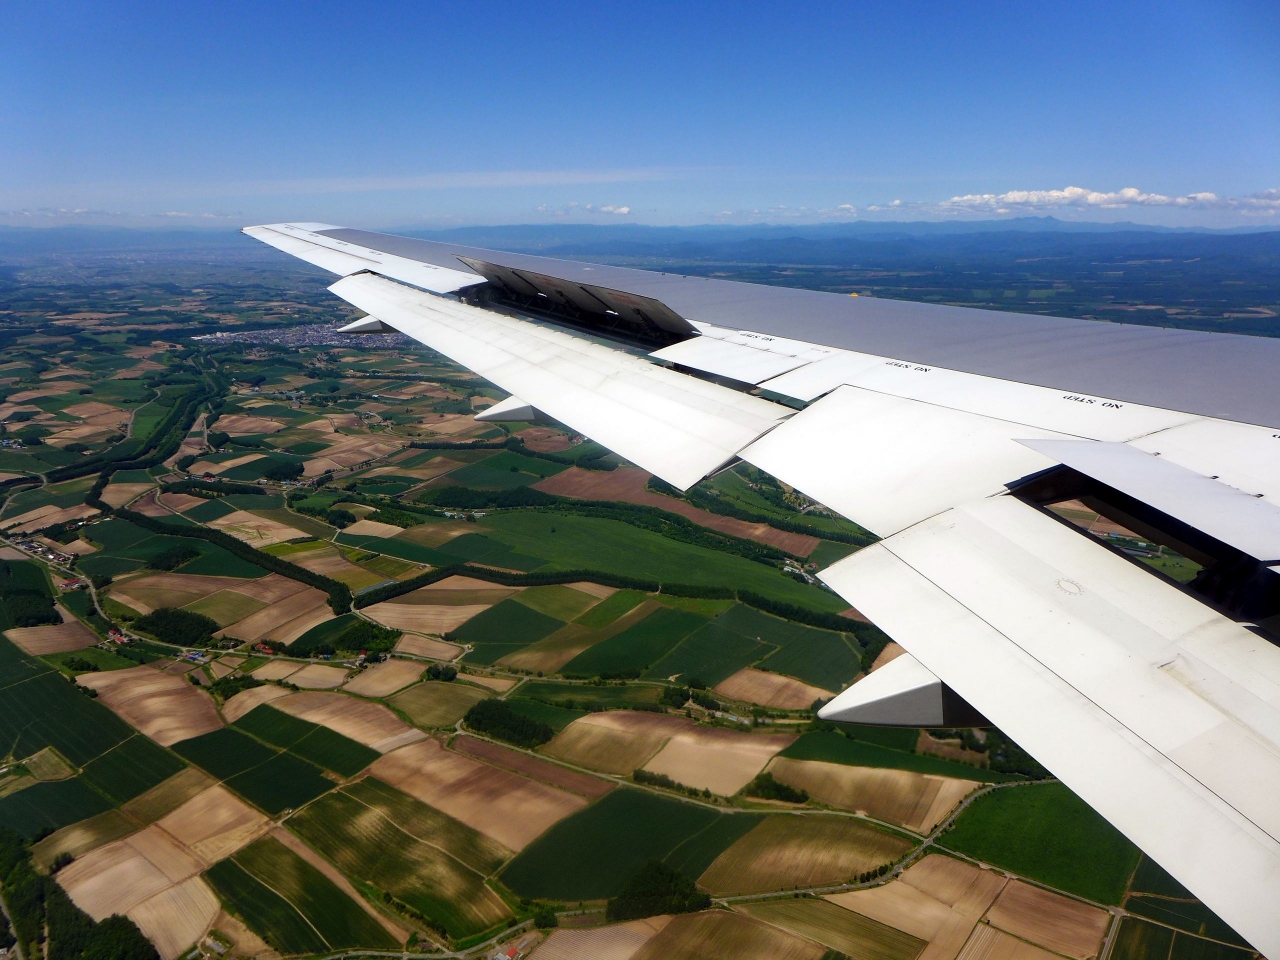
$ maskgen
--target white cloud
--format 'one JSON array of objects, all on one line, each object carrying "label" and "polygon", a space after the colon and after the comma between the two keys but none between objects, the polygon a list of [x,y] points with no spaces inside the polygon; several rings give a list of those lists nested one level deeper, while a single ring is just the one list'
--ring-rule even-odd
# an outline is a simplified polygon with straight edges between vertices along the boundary
[{"label": "white cloud", "polygon": [[968,194],[954,197],[936,204],[912,204],[913,208],[934,206],[939,212],[973,212],[1002,214],[1019,213],[1035,213],[1067,208],[1122,209],[1144,207],[1171,207],[1187,209],[1224,210],[1271,215],[1280,212],[1280,190],[1270,190],[1239,198],[1221,197],[1212,192],[1200,192],[1177,196],[1146,192],[1134,187],[1127,187],[1116,191],[1102,192],[1074,186],[1061,189],[1039,190],[1014,190],[998,194]]}]

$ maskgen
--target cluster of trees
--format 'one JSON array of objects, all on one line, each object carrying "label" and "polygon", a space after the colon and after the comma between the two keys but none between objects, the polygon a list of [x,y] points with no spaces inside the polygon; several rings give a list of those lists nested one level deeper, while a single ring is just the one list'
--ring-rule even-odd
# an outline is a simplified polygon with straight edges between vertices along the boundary
[{"label": "cluster of trees", "polygon": [[309,640],[301,638],[292,644],[290,651],[294,656],[334,656],[338,651],[360,652],[373,655],[391,652],[402,633],[365,620],[356,620],[340,633],[330,638],[313,637]]},{"label": "cluster of trees", "polygon": [[805,803],[811,798],[806,790],[798,789],[776,780],[769,772],[762,772],[756,776],[743,792],[747,795],[763,799],[781,801],[800,804]]},{"label": "cluster of trees", "polygon": [[0,918],[0,948],[19,944],[25,957],[43,956],[49,960],[158,960],[157,951],[132,921],[116,914],[97,924],[74,904],[52,877],[38,873],[32,863],[29,851],[16,833],[0,827],[0,882],[12,921],[12,928]]},{"label": "cluster of trees", "polygon": [[643,785],[654,786],[684,793],[692,797],[701,797],[709,800],[712,796],[711,790],[704,788],[700,790],[695,787],[683,784],[664,774],[651,772],[641,769],[635,769],[632,775],[633,781]]},{"label": "cluster of trees", "polygon": [[185,493],[209,499],[213,499],[229,494],[266,496],[266,491],[257,485],[221,480],[210,480],[193,478],[163,485],[164,492]]},{"label": "cluster of trees", "polygon": [[549,725],[517,713],[507,702],[495,698],[480,701],[472,706],[464,717],[465,724],[472,729],[524,748],[533,748],[550,741],[554,736],[554,731]]},{"label": "cluster of trees", "polygon": [[891,870],[891,864],[883,864],[874,870],[865,871],[859,874],[856,879],[856,883],[867,883],[885,875]]},{"label": "cluster of trees", "polygon": [[188,544],[180,544],[169,548],[149,559],[145,565],[150,569],[170,571],[199,556],[200,552],[195,547]]},{"label": "cluster of trees", "polygon": [[606,921],[619,922],[659,915],[685,913],[708,909],[711,905],[711,895],[697,889],[695,881],[660,861],[655,860],[647,863],[628,879],[617,896],[608,900],[606,908]]},{"label": "cluster of trees", "polygon": [[54,601],[47,591],[34,589],[27,581],[15,575],[15,571],[8,561],[0,561],[0,604],[12,626],[23,627],[63,623],[62,618],[54,606]]},{"label": "cluster of trees", "polygon": [[185,647],[207,647],[215,644],[213,633],[221,628],[216,621],[205,615],[181,609],[161,607],[133,621],[132,628],[155,637],[162,642]]},{"label": "cluster of trees", "polygon": [[451,665],[445,664],[432,664],[426,670],[425,675],[430,680],[445,682],[451,682],[456,679],[458,672],[456,668]]}]

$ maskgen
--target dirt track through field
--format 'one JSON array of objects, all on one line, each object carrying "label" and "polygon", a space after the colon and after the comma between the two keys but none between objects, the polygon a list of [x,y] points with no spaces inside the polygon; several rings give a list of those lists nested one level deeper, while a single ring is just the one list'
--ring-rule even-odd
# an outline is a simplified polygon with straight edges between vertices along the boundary
[{"label": "dirt track through field", "polygon": [[703,527],[775,547],[797,556],[807,557],[820,542],[816,537],[779,530],[766,524],[748,522],[711,513],[700,509],[684,501],[654,493],[646,487],[650,475],[646,471],[625,467],[610,471],[588,471],[578,467],[571,468],[533,485],[535,489],[556,495],[580,499],[618,501],[653,507],[682,516]]}]

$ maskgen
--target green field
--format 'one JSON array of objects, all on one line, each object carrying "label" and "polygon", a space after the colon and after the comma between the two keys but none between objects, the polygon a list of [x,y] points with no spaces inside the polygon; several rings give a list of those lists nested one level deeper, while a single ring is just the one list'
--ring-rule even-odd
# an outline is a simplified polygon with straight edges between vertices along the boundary
[{"label": "green field", "polygon": [[469,561],[526,572],[535,570],[545,565],[546,561],[537,556],[532,556],[516,551],[506,544],[481,534],[464,534],[445,542],[435,549],[441,554],[451,558],[454,562]]},{"label": "green field", "polygon": [[306,760],[346,777],[354,776],[381,756],[377,751],[322,726],[294,717],[265,704],[256,708],[235,722],[235,726]]},{"label": "green field", "polygon": [[627,879],[645,862],[670,858],[684,869],[708,864],[744,832],[733,825],[720,825],[719,820],[738,816],[624,787],[552,827],[517,856],[502,873],[503,883],[522,896],[569,900],[599,899],[615,895]]},{"label": "green field", "polygon": [[1125,917],[1121,920],[1111,955],[1112,960],[1170,960],[1170,953],[1175,934],[1173,930],[1131,917]]},{"label": "green field", "polygon": [[112,803],[77,777],[64,780],[37,783],[0,799],[0,824],[16,832],[26,840],[31,841],[42,835],[111,809]]},{"label": "green field", "polygon": [[564,585],[552,585],[525,589],[515,596],[514,600],[560,621],[566,622],[574,620],[597,602],[597,598],[583,592]]},{"label": "green field", "polygon": [[614,622],[620,617],[634,608],[646,599],[646,594],[637,590],[619,590],[577,618],[575,622],[592,629],[600,629]]},{"label": "green field", "polygon": [[435,566],[447,566],[458,562],[458,558],[406,540],[369,536],[347,534],[339,532],[334,539],[338,544],[355,547],[365,550],[417,563]]},{"label": "green field", "polygon": [[1244,946],[1249,945],[1235,931],[1204,904],[1196,900],[1181,900],[1139,895],[1127,897],[1124,904],[1126,910],[1133,914],[1153,920],[1192,934],[1197,934]]},{"label": "green field", "polygon": [[558,733],[579,717],[586,715],[586,710],[565,708],[538,701],[514,697],[506,701],[515,713],[533,720],[546,724]]},{"label": "green field", "polygon": [[711,622],[701,626],[650,667],[645,677],[663,679],[675,676],[685,682],[696,678],[709,686],[714,686],[740,670],[751,665],[772,648]]},{"label": "green field", "polygon": [[468,662],[491,664],[507,654],[513,653],[543,638],[563,626],[563,622],[539,612],[512,599],[504,600],[473,617],[448,635],[448,639],[473,645],[475,649],[466,654]]},{"label": "green field", "polygon": [[184,758],[202,768],[217,778],[225,780],[268,761],[275,756],[277,752],[231,726],[176,743],[172,749]]},{"label": "green field", "polygon": [[592,704],[608,709],[624,709],[638,705],[649,705],[659,703],[663,687],[653,684],[622,681],[602,685],[541,680],[529,680],[515,691],[515,696],[528,699],[539,699],[558,703],[565,700],[574,700],[574,706]]},{"label": "green field", "polygon": [[856,957],[860,960],[915,960],[927,946],[926,942],[887,925],[819,899],[805,898],[766,901],[749,905],[746,909],[749,914],[775,926],[815,941],[845,956]]},{"label": "green field", "polygon": [[223,627],[227,626],[265,607],[263,602],[231,590],[221,590],[185,606],[183,609],[208,616]]},{"label": "green field", "polygon": [[749,832],[765,818],[763,814],[738,813],[718,817],[707,826],[678,845],[664,858],[664,862],[693,879],[700,877],[722,853]]},{"label": "green field", "polygon": [[1119,905],[1140,855],[1136,847],[1061,783],[1037,783],[997,790],[974,801],[940,840],[941,845],[1049,885],[1104,904]]},{"label": "green field", "polygon": [[718,626],[744,637],[777,647],[776,652],[770,654],[758,663],[761,668],[796,678],[806,683],[831,690],[839,690],[840,686],[854,679],[861,669],[861,649],[851,635],[818,629],[775,617],[739,603],[717,618],[715,622]]},{"label": "green field", "polygon": [[398,945],[385,928],[317,869],[276,839],[266,836],[234,854],[234,861],[248,873],[265,884],[284,898],[324,940],[328,948],[357,947],[385,950],[397,949]]},{"label": "green field", "polygon": [[328,945],[297,909],[286,900],[250,874],[234,860],[228,859],[217,864],[207,871],[204,875],[228,911],[240,917],[250,929],[256,932],[271,946],[283,954],[317,954],[326,952]]},{"label": "green field", "polygon": [[273,817],[289,809],[297,809],[325,793],[335,785],[332,781],[323,776],[319,768],[289,753],[281,753],[262,763],[226,780],[226,785]]},{"label": "green field", "polygon": [[[469,937],[505,920],[511,911],[486,885],[483,878],[493,860],[505,854],[469,828],[404,796],[375,781],[366,780],[323,797],[287,821],[289,827],[348,876],[358,878],[389,894],[444,927],[453,938]],[[469,851],[487,850],[492,852],[471,857]],[[477,869],[475,859],[483,859],[486,865]]]},{"label": "green field", "polygon": [[[138,665],[134,661],[124,658],[110,651],[95,647],[89,647],[81,650],[43,656],[41,659],[69,673],[78,673],[66,665],[69,660],[80,660],[95,665],[100,672],[128,668]],[[83,594],[71,594],[67,596],[86,596]]]},{"label": "green field", "polygon": [[484,519],[488,537],[506,543],[520,553],[547,558],[550,569],[594,569],[625,576],[677,583],[730,586],[815,610],[837,612],[848,605],[827,591],[795,581],[774,568],[733,555],[677,541],[618,521],[526,510],[495,514]]},{"label": "green field", "polygon": [[235,508],[226,503],[224,498],[207,500],[186,510],[183,515],[201,523],[205,523],[216,520],[235,512]]},{"label": "green field", "polygon": [[136,734],[84,766],[82,777],[117,803],[125,803],[176,773],[185,766],[177,756],[140,734]]},{"label": "green field", "polygon": [[1194,895],[1170,875],[1154,861],[1144,855],[1141,860],[1130,884],[1130,894],[1146,893],[1174,899],[1191,900],[1195,899]]},{"label": "green field", "polygon": [[798,760],[809,760],[858,766],[908,770],[913,772],[995,783],[1014,781],[1021,778],[937,757],[915,754],[886,747],[876,743],[850,739],[839,733],[830,731],[813,731],[804,734],[793,744],[781,752],[780,756]]},{"label": "green field", "polygon": [[453,727],[475,703],[493,696],[491,692],[472,685],[456,682],[427,681],[416,685],[397,694],[387,702],[406,715],[415,726],[426,728]]},{"label": "green field", "polygon": [[657,662],[680,641],[705,623],[705,619],[690,613],[663,607],[619,633],[595,644],[571,660],[561,669],[561,673],[571,676],[588,676],[625,675],[629,672],[638,675]]}]

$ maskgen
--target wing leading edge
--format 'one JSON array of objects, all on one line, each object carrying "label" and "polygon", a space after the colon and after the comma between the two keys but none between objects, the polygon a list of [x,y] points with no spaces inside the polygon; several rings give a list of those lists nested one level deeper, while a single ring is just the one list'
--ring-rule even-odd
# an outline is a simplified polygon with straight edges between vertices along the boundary
[{"label": "wing leading edge", "polygon": [[[666,274],[628,288],[632,272],[532,258],[539,270],[517,270],[511,255],[416,261],[409,243],[315,223],[246,228],[246,232],[344,277],[330,289],[386,326],[412,336],[511,392],[512,416],[549,415],[683,489],[740,456],[886,539],[824,570],[821,578],[909,651],[893,671],[855,683],[822,711],[871,721],[934,724],[958,703],[990,718],[1265,954],[1280,959],[1280,650],[1253,626],[1280,627],[1280,599],[1269,553],[1280,529],[1280,433],[1251,407],[1244,422],[1206,415],[1212,404],[1149,405],[1076,391],[1071,383],[1025,382],[714,324],[761,289],[738,283],[717,309],[689,317],[660,302]],[[1041,510],[1046,490],[1119,502],[1138,529],[1171,529],[1187,553],[1226,571],[1194,596]],[[637,336],[684,337],[645,354],[581,330],[623,319],[628,292]]]}]

